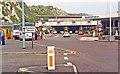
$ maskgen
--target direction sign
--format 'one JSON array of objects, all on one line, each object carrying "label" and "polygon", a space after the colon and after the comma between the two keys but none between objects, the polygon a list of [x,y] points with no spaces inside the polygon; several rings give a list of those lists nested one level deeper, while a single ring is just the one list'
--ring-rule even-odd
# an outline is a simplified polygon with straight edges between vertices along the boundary
[{"label": "direction sign", "polygon": [[98,27],[102,27],[102,24],[98,24]]},{"label": "direction sign", "polygon": [[34,26],[23,26],[22,28],[22,32],[25,33],[35,33],[36,31],[36,27]]}]

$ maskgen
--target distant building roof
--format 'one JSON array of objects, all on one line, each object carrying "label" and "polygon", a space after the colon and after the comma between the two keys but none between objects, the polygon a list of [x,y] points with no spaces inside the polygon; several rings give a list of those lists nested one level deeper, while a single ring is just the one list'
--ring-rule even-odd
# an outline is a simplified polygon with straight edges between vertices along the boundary
[{"label": "distant building roof", "polygon": [[[82,18],[82,16],[57,16],[57,18]],[[56,16],[37,16],[35,17],[42,18],[56,18]]]}]

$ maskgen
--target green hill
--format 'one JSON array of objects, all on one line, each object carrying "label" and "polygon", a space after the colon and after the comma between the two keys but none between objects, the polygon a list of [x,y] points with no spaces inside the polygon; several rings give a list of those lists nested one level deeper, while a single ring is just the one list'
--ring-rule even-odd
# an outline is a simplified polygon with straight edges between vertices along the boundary
[{"label": "green hill", "polygon": [[[15,2],[17,3],[11,2],[1,2],[1,3],[3,6],[3,10],[2,11],[4,19],[5,17],[4,21],[7,22],[7,21],[11,22],[12,21],[14,23],[20,23],[22,20],[22,3],[20,2]],[[25,4],[24,3],[25,7],[24,5],[25,11],[25,21],[28,22],[33,22],[38,21],[38,17],[37,19],[36,15],[32,14],[30,10],[29,11],[29,7]]]},{"label": "green hill", "polygon": [[[57,11],[57,15],[60,16],[84,16],[89,15],[84,13],[75,14],[67,13],[67,12],[56,7],[50,6],[46,6],[40,5],[36,6],[32,5],[34,6],[27,6],[24,2],[25,7],[24,5],[25,11],[25,21],[28,22],[34,22],[39,20],[36,16],[36,15],[40,15],[49,16],[47,15],[51,16],[55,16],[56,15],[56,11]],[[22,3],[20,2],[0,2],[1,5],[2,3],[3,7],[3,11],[2,9],[3,15],[4,19],[5,17],[4,21],[7,22],[20,23],[22,20]],[[44,19],[44,20],[48,21],[45,19]],[[31,7],[31,11],[30,9]]]}]

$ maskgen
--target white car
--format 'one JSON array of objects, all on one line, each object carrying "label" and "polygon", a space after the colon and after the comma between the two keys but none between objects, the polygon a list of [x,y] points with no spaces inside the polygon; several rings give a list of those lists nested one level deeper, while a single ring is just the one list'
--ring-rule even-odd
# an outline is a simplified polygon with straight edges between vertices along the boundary
[{"label": "white car", "polygon": [[63,37],[70,37],[70,34],[67,32],[66,31],[63,35]]},{"label": "white car", "polygon": [[68,32],[71,34],[74,32],[70,31]]},{"label": "white car", "polygon": [[57,31],[52,32],[55,34],[57,34]]},{"label": "white car", "polygon": [[78,31],[75,31],[75,34],[78,34]]}]

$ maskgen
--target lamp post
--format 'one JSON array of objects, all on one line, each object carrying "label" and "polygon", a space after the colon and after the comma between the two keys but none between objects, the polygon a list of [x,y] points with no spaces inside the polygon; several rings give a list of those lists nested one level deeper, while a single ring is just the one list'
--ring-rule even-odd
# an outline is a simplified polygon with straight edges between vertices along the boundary
[{"label": "lamp post", "polygon": [[[22,0],[22,25],[25,26],[24,13],[24,0]],[[25,33],[21,34],[23,35],[23,44],[22,42],[23,46],[23,50],[24,49],[26,48],[25,43]]]},{"label": "lamp post", "polygon": [[111,11],[112,11],[112,7],[111,0],[110,0],[110,30],[109,39],[110,43],[112,41],[114,41],[114,39],[112,35],[112,30],[111,28],[112,24],[111,26],[112,22],[112,17],[111,16],[112,12]]}]

